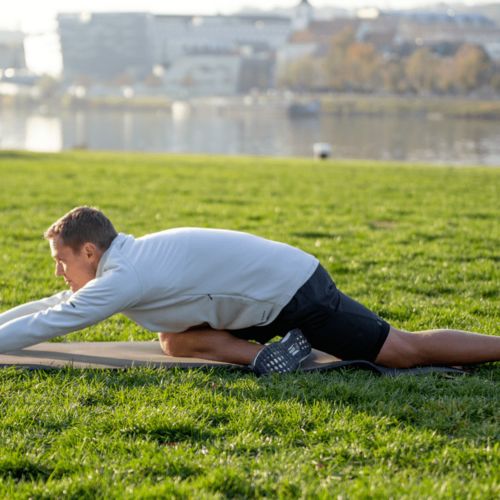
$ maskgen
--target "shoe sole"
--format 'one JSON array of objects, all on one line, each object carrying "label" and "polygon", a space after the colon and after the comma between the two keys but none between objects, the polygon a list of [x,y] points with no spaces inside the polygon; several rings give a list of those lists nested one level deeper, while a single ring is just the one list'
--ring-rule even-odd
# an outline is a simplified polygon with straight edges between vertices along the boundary
[{"label": "shoe sole", "polygon": [[283,345],[290,355],[296,360],[300,363],[306,359],[311,352],[311,346],[307,340],[299,329],[293,329],[286,334],[279,343],[279,344]]},{"label": "shoe sole", "polygon": [[279,342],[266,345],[257,356],[252,366],[255,373],[259,375],[274,373],[287,373],[292,372],[298,369],[302,361],[307,358],[311,351],[311,346],[300,330],[296,329],[291,331]]}]

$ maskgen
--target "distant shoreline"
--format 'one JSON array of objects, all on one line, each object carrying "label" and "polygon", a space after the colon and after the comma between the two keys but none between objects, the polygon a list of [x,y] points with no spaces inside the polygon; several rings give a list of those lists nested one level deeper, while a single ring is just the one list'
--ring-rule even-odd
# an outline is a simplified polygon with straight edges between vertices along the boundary
[{"label": "distant shoreline", "polygon": [[[192,98],[181,102],[185,102],[194,107],[201,106],[224,108],[232,110],[245,109],[252,107],[272,107],[286,111],[290,105],[300,103],[305,104],[317,101],[319,105],[318,115],[329,114],[340,116],[395,116],[419,116],[431,118],[449,117],[467,119],[500,120],[500,99],[491,99],[449,96],[412,96],[345,94],[341,93],[331,94],[269,94],[242,96]],[[7,96],[0,96],[0,108],[18,108],[49,109],[56,112],[71,109],[91,110],[96,109],[163,112],[172,112],[173,104],[178,101],[162,96],[124,98],[118,97],[100,97],[79,99],[66,97],[45,102]]]},{"label": "distant shoreline", "polygon": [[500,120],[500,99],[493,99],[468,98],[451,96],[431,96],[427,97],[413,96],[388,96],[339,94],[325,96],[320,98],[322,112],[340,115],[419,115],[429,117],[446,117]]}]

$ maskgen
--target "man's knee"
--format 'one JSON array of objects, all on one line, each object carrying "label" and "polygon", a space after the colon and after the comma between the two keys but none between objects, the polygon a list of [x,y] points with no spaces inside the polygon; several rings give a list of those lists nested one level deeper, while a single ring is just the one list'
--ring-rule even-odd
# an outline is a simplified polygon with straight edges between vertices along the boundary
[{"label": "man's knee", "polygon": [[175,333],[159,333],[160,346],[165,355],[172,356],[181,356],[185,355],[185,351],[183,339],[181,334]]},{"label": "man's knee", "polygon": [[416,335],[408,332],[400,331],[391,327],[389,334],[375,362],[384,366],[395,368],[407,368],[416,366],[422,363],[422,359]]}]

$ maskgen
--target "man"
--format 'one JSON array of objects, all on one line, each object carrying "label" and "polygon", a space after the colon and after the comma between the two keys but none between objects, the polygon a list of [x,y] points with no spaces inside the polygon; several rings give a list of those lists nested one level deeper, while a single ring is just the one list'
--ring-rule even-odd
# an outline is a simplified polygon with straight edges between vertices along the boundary
[{"label": "man", "polygon": [[[12,351],[87,327],[120,312],[147,329],[158,332],[163,351],[170,355],[211,359],[252,366],[256,374],[293,371],[311,350],[310,345],[343,359],[364,359],[390,367],[407,367],[429,364],[464,364],[500,360],[500,337],[449,330],[436,330],[414,333],[398,330],[361,305],[340,292],[315,257],[291,246],[236,231],[190,228],[173,229],[136,238],[117,232],[107,217],[96,208],[77,207],[50,226],[44,235],[49,242],[57,276],[62,276],[70,289],[48,298],[22,305],[0,315],[0,352]],[[263,345],[276,336],[283,337],[282,341]]]}]

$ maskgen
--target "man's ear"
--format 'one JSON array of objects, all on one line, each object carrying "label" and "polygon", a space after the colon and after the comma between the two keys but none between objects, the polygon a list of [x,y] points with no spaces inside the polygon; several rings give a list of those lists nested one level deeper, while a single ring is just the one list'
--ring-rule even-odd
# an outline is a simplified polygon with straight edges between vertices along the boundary
[{"label": "man's ear", "polygon": [[100,254],[99,250],[95,244],[90,242],[85,242],[82,249],[86,257],[90,260],[96,257]]}]

